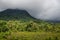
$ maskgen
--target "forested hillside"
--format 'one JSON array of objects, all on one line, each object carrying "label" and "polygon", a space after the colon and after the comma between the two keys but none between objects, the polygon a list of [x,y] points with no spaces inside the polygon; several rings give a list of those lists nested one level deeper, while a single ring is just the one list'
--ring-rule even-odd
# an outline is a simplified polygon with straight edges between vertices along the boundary
[{"label": "forested hillside", "polygon": [[32,18],[28,13],[28,12],[24,10],[14,9],[7,9],[7,10],[0,12],[0,19],[7,20],[23,20],[21,19],[26,20],[30,20],[30,18]]},{"label": "forested hillside", "polygon": [[[27,11],[23,10],[13,9],[7,9],[7,10],[0,12],[0,40],[60,40],[60,23],[48,22],[41,20],[36,19],[30,16]],[[45,38],[45,36],[46,36],[46,37]],[[33,37],[34,37],[34,38],[33,39]],[[41,39],[41,37],[42,37],[42,38]]]}]

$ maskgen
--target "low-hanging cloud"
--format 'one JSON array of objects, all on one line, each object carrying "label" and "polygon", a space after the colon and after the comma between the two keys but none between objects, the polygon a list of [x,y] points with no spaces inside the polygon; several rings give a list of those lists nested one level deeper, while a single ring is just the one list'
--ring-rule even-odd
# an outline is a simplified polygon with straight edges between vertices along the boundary
[{"label": "low-hanging cloud", "polygon": [[0,11],[3,11],[7,9],[20,9],[25,10],[32,16],[38,19],[47,20],[51,20],[55,21],[53,20],[60,21],[60,0],[0,0]]}]

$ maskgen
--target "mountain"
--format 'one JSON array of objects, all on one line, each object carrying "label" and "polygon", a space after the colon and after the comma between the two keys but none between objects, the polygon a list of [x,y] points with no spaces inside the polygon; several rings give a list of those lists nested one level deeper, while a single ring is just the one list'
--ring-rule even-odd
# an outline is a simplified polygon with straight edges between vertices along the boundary
[{"label": "mountain", "polygon": [[0,20],[26,20],[35,19],[33,17],[29,15],[27,11],[23,10],[15,9],[7,9],[7,10],[0,12]]}]

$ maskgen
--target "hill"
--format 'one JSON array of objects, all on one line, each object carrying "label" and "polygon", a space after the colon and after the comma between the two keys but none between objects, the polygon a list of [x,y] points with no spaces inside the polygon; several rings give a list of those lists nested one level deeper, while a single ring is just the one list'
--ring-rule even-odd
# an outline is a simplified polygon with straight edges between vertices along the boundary
[{"label": "hill", "polygon": [[23,10],[15,9],[7,9],[7,10],[0,12],[0,20],[28,20],[35,19],[29,15],[27,11]]}]

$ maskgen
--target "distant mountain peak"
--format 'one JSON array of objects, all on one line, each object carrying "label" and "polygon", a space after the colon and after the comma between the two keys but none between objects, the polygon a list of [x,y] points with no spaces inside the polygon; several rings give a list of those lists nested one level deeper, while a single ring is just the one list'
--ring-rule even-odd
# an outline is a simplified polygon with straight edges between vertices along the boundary
[{"label": "distant mountain peak", "polygon": [[9,9],[2,11],[3,12],[28,12],[26,10],[14,9]]},{"label": "distant mountain peak", "polygon": [[17,19],[15,20],[21,19],[19,20],[23,19],[27,19],[27,20],[31,18],[33,19],[33,17],[29,15],[27,11],[25,10],[13,9],[9,9],[5,10],[1,12],[0,13],[0,19],[1,19],[5,20],[3,19],[8,20],[12,19],[10,20]]}]

